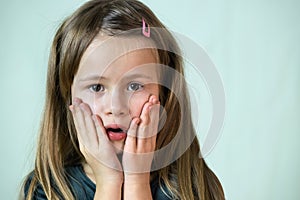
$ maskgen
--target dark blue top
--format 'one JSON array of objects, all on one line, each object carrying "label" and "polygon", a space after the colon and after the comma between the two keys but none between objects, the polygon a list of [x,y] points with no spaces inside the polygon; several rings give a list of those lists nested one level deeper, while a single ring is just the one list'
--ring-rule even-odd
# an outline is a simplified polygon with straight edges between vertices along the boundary
[{"label": "dark blue top", "polygon": [[[75,198],[75,199],[82,200],[93,200],[96,188],[96,186],[85,174],[81,165],[77,165],[79,166],[74,166],[66,168],[66,173],[68,182],[73,194]],[[159,185],[159,183],[158,179],[154,179],[150,184],[151,188],[152,196],[154,200],[169,200],[170,198],[164,193],[163,192]],[[45,200],[47,199],[45,194],[41,186],[37,185],[33,199],[36,200]],[[31,174],[25,184],[24,190],[25,196],[26,197],[28,192],[29,186],[32,178]],[[163,184],[164,190],[164,191],[168,191],[167,190]],[[55,191],[55,186],[53,188]]]}]

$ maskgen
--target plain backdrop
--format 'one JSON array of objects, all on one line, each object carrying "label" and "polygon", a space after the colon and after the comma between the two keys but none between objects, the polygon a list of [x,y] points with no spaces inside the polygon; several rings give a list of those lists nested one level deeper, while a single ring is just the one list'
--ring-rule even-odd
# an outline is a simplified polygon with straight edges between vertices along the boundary
[{"label": "plain backdrop", "polygon": [[[251,1],[239,0],[187,0],[183,1],[165,0],[143,0],[168,27],[189,37],[203,47],[215,64],[223,81],[226,95],[226,116],[222,133],[214,149],[205,157],[209,165],[218,176],[223,185],[227,199],[261,200],[268,199],[278,200],[287,199],[291,200],[300,199],[300,159],[299,155],[300,145],[300,89],[300,0],[255,0]],[[47,62],[51,41],[60,22],[82,4],[83,0],[46,1],[30,0],[26,1],[16,0],[0,0],[0,87],[1,97],[0,112],[0,151],[1,155],[0,176],[0,199],[16,199],[24,176],[33,168],[38,129],[44,101]]]}]

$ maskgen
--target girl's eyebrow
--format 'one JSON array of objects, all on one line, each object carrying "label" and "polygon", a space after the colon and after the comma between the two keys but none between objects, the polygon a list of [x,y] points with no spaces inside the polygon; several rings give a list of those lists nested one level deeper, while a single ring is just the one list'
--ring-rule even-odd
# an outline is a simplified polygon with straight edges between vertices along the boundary
[{"label": "girl's eyebrow", "polygon": [[[109,79],[103,76],[95,75],[89,75],[91,76],[86,76],[78,80],[80,81],[78,82],[91,81],[108,80]],[[122,79],[126,79],[126,80],[130,79],[143,78],[150,80],[152,80],[155,78],[145,74],[129,74],[131,75],[126,75],[123,77],[120,78]]]},{"label": "girl's eyebrow", "polygon": [[79,78],[79,82],[90,81],[100,81],[98,80],[102,79],[106,80],[107,78],[102,76],[96,75],[89,75],[91,76],[86,76],[80,79]]},{"label": "girl's eyebrow", "polygon": [[124,79],[130,79],[143,78],[151,80],[153,80],[154,77],[149,76],[145,74],[132,74],[125,76]]}]

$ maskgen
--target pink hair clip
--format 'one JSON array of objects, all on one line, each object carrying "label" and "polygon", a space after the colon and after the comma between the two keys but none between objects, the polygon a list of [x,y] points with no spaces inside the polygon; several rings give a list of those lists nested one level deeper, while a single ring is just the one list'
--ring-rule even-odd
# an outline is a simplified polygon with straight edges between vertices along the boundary
[{"label": "pink hair clip", "polygon": [[[143,28],[142,26],[142,31],[143,35],[149,38],[150,36],[150,26],[147,24],[146,23],[144,19],[145,18],[142,18]],[[146,28],[147,26],[148,30],[146,30]]]}]

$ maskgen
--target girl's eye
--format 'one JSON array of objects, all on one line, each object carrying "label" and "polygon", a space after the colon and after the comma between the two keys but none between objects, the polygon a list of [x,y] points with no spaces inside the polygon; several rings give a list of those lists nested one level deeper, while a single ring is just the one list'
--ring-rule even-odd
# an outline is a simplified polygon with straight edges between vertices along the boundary
[{"label": "girl's eye", "polygon": [[94,92],[99,92],[104,91],[104,86],[100,84],[96,84],[89,87],[91,88],[88,88]]},{"label": "girl's eye", "polygon": [[131,83],[129,84],[127,89],[130,91],[136,91],[142,89],[144,86],[142,84],[136,83]]}]

